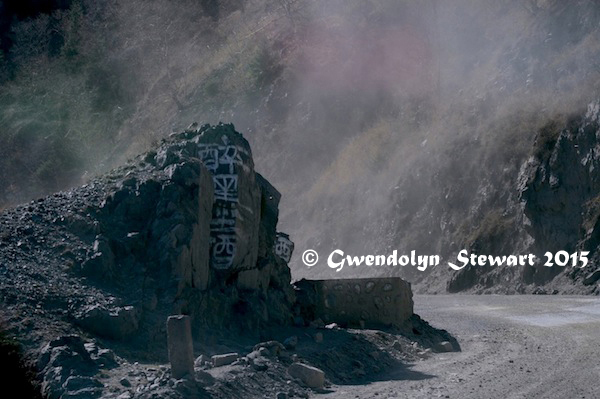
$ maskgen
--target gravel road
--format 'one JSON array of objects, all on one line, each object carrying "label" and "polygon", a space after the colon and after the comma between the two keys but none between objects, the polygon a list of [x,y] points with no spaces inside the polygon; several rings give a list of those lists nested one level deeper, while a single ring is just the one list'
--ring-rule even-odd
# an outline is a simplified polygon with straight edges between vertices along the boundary
[{"label": "gravel road", "polygon": [[419,296],[415,297],[415,312],[435,326],[446,329],[457,338],[462,347],[462,352],[436,354],[401,371],[390,370],[388,374],[376,381],[361,385],[332,386],[330,393],[318,394],[319,398],[502,398],[600,398],[600,299],[593,297],[537,296],[497,296],[445,295]]}]

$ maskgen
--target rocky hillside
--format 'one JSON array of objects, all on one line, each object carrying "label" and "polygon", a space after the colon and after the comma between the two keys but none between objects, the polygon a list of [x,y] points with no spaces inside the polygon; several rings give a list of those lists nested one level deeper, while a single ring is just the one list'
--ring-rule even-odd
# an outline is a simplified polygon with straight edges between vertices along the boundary
[{"label": "rocky hillside", "polygon": [[[323,255],[337,248],[357,254],[415,250],[452,258],[458,250],[486,241],[490,251],[505,253],[528,248],[535,237],[522,228],[518,183],[521,166],[538,151],[534,143],[537,132],[569,125],[563,115],[581,115],[599,93],[600,7],[595,0],[567,2],[558,0],[442,1],[353,0],[349,1],[276,0],[152,1],[63,1],[29,14],[7,7],[13,18],[2,18],[2,55],[0,63],[0,206],[7,207],[85,182],[119,164],[133,154],[145,151],[172,131],[180,131],[192,121],[232,121],[244,132],[266,177],[284,194],[280,223],[296,245],[298,254],[311,247]],[[408,269],[381,273],[408,277],[417,290],[443,292],[455,274],[445,269],[420,273]],[[336,273],[323,266],[307,269],[296,255],[290,261],[293,277],[331,277]],[[475,291],[522,292],[536,289],[490,280]],[[343,277],[365,277],[379,272],[356,271]],[[510,282],[525,271],[505,271]],[[518,280],[525,286],[544,280],[537,278]]]},{"label": "rocky hillside", "polygon": [[[463,248],[479,253],[506,255],[538,251],[555,253],[563,249],[560,242],[547,242],[538,234],[525,230],[522,206],[529,196],[521,194],[522,166],[553,144],[553,137],[576,121],[576,127],[584,126],[587,106],[598,97],[599,74],[590,67],[597,64],[599,29],[590,17],[599,11],[597,3],[581,1],[572,7],[553,1],[519,3],[507,2],[438,4],[438,37],[433,31],[432,42],[441,45],[434,53],[440,63],[433,71],[441,84],[433,94],[414,97],[400,106],[401,112],[377,120],[334,150],[336,154],[318,174],[319,178],[300,194],[300,202],[311,204],[294,237],[298,248],[314,248],[324,257],[337,247],[350,254],[388,254],[395,249],[400,252],[442,255],[442,267],[420,272],[413,268],[350,268],[338,273],[324,266],[307,269],[297,257],[291,263],[295,276],[308,276],[319,273],[323,276],[362,276],[366,274],[400,275],[412,282],[416,292],[463,291],[505,293],[534,292],[594,292],[595,286],[584,286],[569,279],[557,280],[549,286],[538,290],[538,285],[548,285],[553,273],[560,273],[560,267],[536,271],[520,268],[500,268],[456,273],[445,264]],[[568,220],[581,201],[575,191],[562,199],[573,202],[562,217]],[[563,233],[569,248],[577,248],[580,234]],[[287,221],[301,215],[295,209],[282,218]],[[595,186],[582,184],[579,189],[594,194]],[[593,260],[586,271],[591,272],[596,267]],[[529,218],[535,210],[526,209]],[[543,212],[533,219],[548,216]]]},{"label": "rocky hillside", "polygon": [[[519,197],[502,215],[493,215],[489,226],[471,237],[469,249],[482,253],[535,253],[540,261],[534,267],[526,266],[517,271],[491,270],[484,268],[466,268],[452,277],[448,284],[449,291],[472,290],[494,292],[505,290],[511,292],[600,294],[597,282],[600,278],[599,247],[597,238],[598,210],[598,157],[597,150],[600,143],[600,127],[598,123],[598,101],[589,104],[585,113],[569,115],[548,123],[538,131],[531,156],[522,166],[514,185],[514,191]],[[566,265],[558,265],[555,256],[558,251],[565,251],[568,255],[588,251],[589,262],[585,268],[581,268],[581,261],[576,261],[577,267],[573,267],[573,259],[569,258]],[[547,252],[551,253],[551,267],[547,265]]]},{"label": "rocky hillside", "polygon": [[[37,364],[43,374],[43,391],[52,397],[65,389],[70,370],[57,370],[56,347],[66,346],[89,360],[91,368],[116,364],[113,351],[99,350],[89,359],[80,337],[55,338],[80,330],[89,335],[127,344],[120,347],[121,355],[128,354],[146,362],[166,358],[166,317],[171,314],[190,314],[195,332],[203,331],[201,340],[208,342],[223,334],[256,337],[270,325],[284,326],[292,323],[294,294],[287,262],[275,253],[279,193],[263,178],[255,172],[251,153],[247,141],[229,125],[207,126],[165,139],[158,148],[133,160],[128,164],[79,188],[40,199],[1,213],[1,283],[2,311],[6,326],[28,349],[52,340]],[[99,387],[95,381],[85,379],[76,383],[90,389]]]},{"label": "rocky hillside", "polygon": [[[206,398],[258,397],[282,395],[304,397],[328,384],[372,378],[390,368],[430,356],[432,349],[438,351],[460,350],[460,345],[447,333],[433,328],[412,313],[412,295],[409,284],[403,282],[401,293],[407,304],[400,321],[384,331],[342,329],[334,323],[326,325],[318,315],[307,316],[306,309],[316,307],[310,300],[298,301],[288,265],[294,246],[286,234],[276,232],[280,193],[255,170],[250,145],[231,125],[193,125],[184,132],[170,135],[153,149],[78,188],[44,197],[0,213],[0,353],[4,354],[2,366],[14,369],[14,377],[2,384],[48,398]],[[167,363],[167,321],[169,315],[188,315],[191,324],[190,351],[193,372],[178,376]],[[378,296],[374,303],[381,313],[389,311]]]},{"label": "rocky hillside", "polygon": [[530,235],[535,239],[534,248],[540,253],[548,248],[558,248],[571,253],[578,251],[588,251],[590,259],[589,268],[556,268],[554,273],[526,273],[524,279],[545,284],[555,274],[563,273],[578,283],[589,287],[589,292],[599,294],[599,289],[596,283],[600,278],[599,224],[600,210],[599,205],[600,185],[598,148],[600,144],[600,103],[596,101],[588,105],[585,116],[571,116],[563,126],[550,125],[538,133],[536,144],[536,152],[523,167],[520,177],[519,188],[525,216],[524,225]]},{"label": "rocky hillside", "polygon": [[[194,313],[194,320],[207,327],[255,332],[265,323],[285,324],[291,322],[291,305],[294,299],[289,270],[284,260],[274,254],[279,193],[255,172],[248,143],[229,124],[186,132],[167,140],[157,149],[108,174],[76,189],[40,199],[2,214],[3,270],[3,294],[7,304],[50,306],[60,313],[66,310],[83,327],[110,338],[135,336],[140,345],[150,345],[164,341],[164,321],[167,314]],[[45,276],[48,282],[39,288],[25,278],[28,272]],[[67,279],[68,274],[84,278],[75,280]],[[109,292],[102,292],[98,287],[110,287]]]},{"label": "rocky hillside", "polygon": [[[519,135],[512,136],[512,142],[504,137],[461,139],[441,152],[444,161],[437,165],[428,164],[429,160],[416,156],[410,161],[412,175],[400,179],[392,194],[394,209],[389,211],[387,219],[374,217],[379,234],[374,241],[370,235],[372,225],[366,224],[356,234],[367,234],[366,242],[359,246],[369,253],[388,253],[395,248],[400,252],[414,250],[421,254],[439,254],[443,257],[440,266],[421,271],[409,266],[402,268],[371,268],[370,272],[386,275],[400,274],[412,282],[417,292],[439,292],[571,294],[599,294],[599,254],[596,232],[598,220],[597,151],[600,135],[597,117],[598,100],[571,112],[559,113],[549,118],[536,116],[526,126],[531,132],[531,141],[523,143]],[[538,261],[532,266],[467,266],[459,271],[451,270],[446,261],[456,262],[457,253],[464,248],[470,254],[499,256],[535,254]],[[566,251],[567,255],[589,251],[586,268],[572,266],[572,257],[564,267],[557,265],[554,258],[552,267],[546,266],[547,251],[553,258],[560,251]],[[521,112],[513,109],[510,115],[504,115],[492,129],[507,128],[522,122]],[[365,269],[347,268],[347,274],[361,275]],[[328,248],[341,244],[326,241],[316,245]],[[475,161],[456,155],[477,156]],[[393,233],[388,232],[389,225],[394,228]],[[425,141],[421,143],[425,148],[430,144]],[[495,145],[488,147],[490,139]]]}]

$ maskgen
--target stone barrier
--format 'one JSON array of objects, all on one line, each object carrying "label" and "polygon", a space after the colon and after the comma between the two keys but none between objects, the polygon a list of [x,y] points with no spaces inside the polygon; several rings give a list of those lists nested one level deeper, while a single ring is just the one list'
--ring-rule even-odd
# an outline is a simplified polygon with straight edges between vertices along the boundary
[{"label": "stone barrier", "polygon": [[319,319],[327,323],[335,322],[341,325],[356,326],[400,326],[413,315],[413,303],[410,283],[396,277],[384,278],[345,279],[327,280],[302,280],[296,283],[298,300],[301,314],[306,322]]}]

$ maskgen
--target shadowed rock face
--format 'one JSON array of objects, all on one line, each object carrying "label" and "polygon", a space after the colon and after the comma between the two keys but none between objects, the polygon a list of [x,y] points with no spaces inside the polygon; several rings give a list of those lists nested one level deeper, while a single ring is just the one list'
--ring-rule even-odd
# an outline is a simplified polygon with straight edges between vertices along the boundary
[{"label": "shadowed rock face", "polygon": [[[517,268],[468,266],[450,276],[447,285],[447,291],[454,292],[470,290],[479,292],[599,294],[600,238],[600,104],[596,100],[577,113],[555,116],[537,130],[533,147],[527,160],[523,162],[515,179],[505,190],[514,193],[501,211],[493,210],[481,221],[481,226],[466,241],[465,247],[472,253],[499,255],[535,254],[538,263]],[[582,268],[581,251],[589,251],[587,266]],[[556,253],[560,253],[560,262],[566,260],[566,266],[556,262]]]},{"label": "shadowed rock face", "polygon": [[[155,148],[107,174],[94,179],[84,186],[44,198],[2,213],[0,222],[3,244],[0,248],[0,256],[8,261],[7,278],[0,283],[0,292],[7,303],[27,303],[33,301],[64,310],[63,319],[97,336],[117,340],[128,340],[140,349],[164,344],[166,338],[165,321],[169,314],[189,314],[193,330],[220,331],[231,330],[254,334],[268,324],[286,325],[293,320],[291,309],[294,299],[290,271],[284,259],[275,253],[280,193],[256,172],[248,142],[230,125],[219,124],[173,135]],[[31,281],[40,277],[51,288],[40,290]],[[32,270],[36,278],[15,272],[20,266]]]},{"label": "shadowed rock face", "polygon": [[[564,249],[569,251],[574,249],[578,242],[574,238],[583,239],[588,232],[581,229],[586,215],[584,211],[598,195],[600,187],[600,156],[597,152],[599,134],[598,117],[598,103],[589,105],[586,117],[573,118],[556,133],[557,137],[547,140],[554,144],[545,153],[541,150],[527,162],[521,175],[520,188],[525,214],[530,221],[529,232],[542,244]],[[538,142],[542,137],[538,136]]]},{"label": "shadowed rock face", "polygon": [[[539,132],[536,141],[536,152],[523,167],[519,177],[519,189],[525,216],[525,226],[529,234],[536,239],[535,248],[539,252],[564,250],[570,253],[577,250],[592,251],[593,261],[598,259],[597,247],[600,243],[600,152],[600,106],[598,102],[590,103],[585,116],[571,117],[565,125],[559,127],[553,132]],[[564,270],[560,266],[529,271],[534,282],[541,283]],[[566,272],[574,277],[582,273],[578,267]]]},{"label": "shadowed rock face", "polygon": [[[249,143],[230,125],[207,126],[175,135],[147,154],[137,164],[127,167],[126,175],[117,185],[117,190],[108,194],[100,208],[98,221],[104,234],[96,235],[91,256],[82,264],[81,273],[110,281],[121,278],[124,270],[145,270],[145,280],[152,282],[143,288],[143,307],[153,309],[155,302],[172,304],[171,313],[190,313],[195,323],[220,326],[249,323],[244,327],[254,330],[262,324],[272,322],[286,324],[291,318],[290,308],[294,298],[290,283],[290,272],[284,260],[274,254],[279,194],[266,180],[255,173]],[[276,305],[267,306],[270,298]]]},{"label": "shadowed rock face", "polygon": [[[89,376],[99,367],[115,367],[113,363],[106,365],[106,357],[115,356],[111,350],[84,347],[84,340],[75,335],[82,362],[64,363],[61,356],[73,351],[57,340],[57,335],[76,332],[103,340],[139,358],[166,360],[167,333],[165,321],[170,314],[188,314],[193,338],[202,342],[220,334],[256,336],[267,326],[291,324],[295,297],[286,260],[274,252],[280,193],[261,176],[256,174],[249,145],[233,126],[221,124],[173,135],[151,151],[79,188],[54,195],[2,213],[0,222],[3,243],[0,247],[0,258],[7,260],[5,277],[0,284],[0,296],[8,306],[24,306],[23,311],[7,312],[8,326],[24,318],[29,303],[40,304],[26,340],[44,349],[39,366],[45,394],[57,396],[85,390],[89,397],[99,397],[103,388],[100,382]],[[19,272],[22,268],[33,271],[29,275]]]}]

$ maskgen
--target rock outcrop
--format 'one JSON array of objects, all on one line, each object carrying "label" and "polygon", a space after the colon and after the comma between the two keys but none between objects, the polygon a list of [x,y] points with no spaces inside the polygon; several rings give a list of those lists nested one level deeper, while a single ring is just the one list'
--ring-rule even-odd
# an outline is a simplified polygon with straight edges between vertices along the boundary
[{"label": "rock outcrop", "polygon": [[[150,151],[83,186],[49,196],[0,213],[0,301],[0,315],[6,322],[7,332],[21,337],[29,357],[37,360],[36,367],[43,394],[50,398],[199,397],[219,379],[207,372],[210,368],[242,367],[246,384],[256,384],[254,373],[270,370],[294,379],[294,390],[322,389],[326,381],[324,372],[290,354],[305,345],[299,333],[283,342],[270,340],[256,346],[250,355],[239,341],[256,341],[266,334],[285,329],[317,327],[292,326],[300,319],[315,320],[306,316],[312,308],[322,320],[415,327],[412,318],[412,295],[409,284],[399,279],[314,283],[332,292],[314,291],[321,296],[295,299],[305,291],[292,285],[289,263],[295,246],[288,235],[277,231],[280,194],[265,178],[255,172],[249,143],[231,125],[220,124],[173,134]],[[324,341],[323,332],[314,332],[317,344]],[[194,350],[206,353],[194,363]],[[161,367],[141,367],[143,361]],[[226,382],[216,390],[229,391]]]},{"label": "rock outcrop", "polygon": [[[290,273],[284,258],[275,254],[276,227],[280,195],[268,181],[255,173],[249,143],[230,125],[207,126],[173,135],[156,149],[140,157],[133,162],[92,184],[101,186],[100,204],[90,204],[83,223],[93,227],[94,237],[83,261],[72,268],[80,274],[100,283],[127,287],[127,301],[136,305],[135,319],[140,319],[145,330],[154,329],[157,337],[164,328],[164,316],[153,322],[143,315],[145,310],[161,316],[174,313],[190,314],[196,327],[237,327],[256,332],[262,323],[286,324],[291,318],[290,307],[295,299],[290,284]],[[117,331],[99,331],[111,315],[125,314],[123,310],[105,310],[106,315],[96,308],[78,317],[79,324],[111,338],[123,338],[135,331],[138,323],[133,321]]]},{"label": "rock outcrop", "polygon": [[[85,339],[64,338],[77,345],[76,349],[65,348],[60,337],[69,337],[74,331],[125,348],[126,352],[140,358],[167,360],[167,316],[174,314],[189,315],[194,339],[202,342],[222,334],[256,336],[267,326],[292,324],[295,296],[287,263],[293,249],[292,241],[278,242],[277,223],[280,194],[267,180],[255,172],[249,143],[231,125],[219,124],[186,131],[163,140],[157,147],[107,174],[94,179],[84,186],[43,198],[0,214],[0,257],[3,261],[0,295],[3,305],[2,312],[8,326],[20,326],[23,319],[32,320],[26,341],[44,348],[39,366],[46,394],[57,397],[66,392],[86,392],[92,397],[98,396],[103,386],[88,378],[89,372],[104,367],[103,358],[84,349]],[[60,369],[63,352],[75,353],[83,359],[80,371],[76,365]]]},{"label": "rock outcrop", "polygon": [[559,273],[565,273],[577,280],[582,279],[585,285],[592,285],[600,256],[598,248],[600,242],[600,103],[596,101],[588,105],[587,113],[582,116],[571,116],[564,125],[550,123],[538,133],[533,154],[523,167],[519,177],[519,189],[525,216],[525,226],[528,232],[535,240],[535,250],[542,255],[546,251],[556,252],[562,250],[570,254],[575,251],[590,251],[591,260],[589,268],[542,267],[529,269],[524,276],[526,281],[543,284]]},{"label": "rock outcrop", "polygon": [[[501,174],[503,182],[495,187],[487,187],[484,194],[474,198],[492,198],[491,203],[478,205],[478,211],[482,213],[477,225],[466,234],[457,234],[450,236],[462,245],[445,256],[454,258],[459,249],[464,248],[470,253],[497,255],[536,254],[536,261],[533,266],[510,267],[468,266],[459,271],[446,273],[447,283],[445,288],[449,292],[508,293],[543,293],[600,294],[599,280],[600,250],[600,171],[600,105],[596,100],[580,111],[566,115],[556,115],[535,131],[535,141],[513,176]],[[581,251],[589,251],[587,266],[582,268]],[[569,257],[565,265],[558,265],[554,258],[558,252],[562,258]],[[551,256],[552,266],[546,266],[547,253]],[[577,259],[575,267],[572,262],[576,255]]]}]

